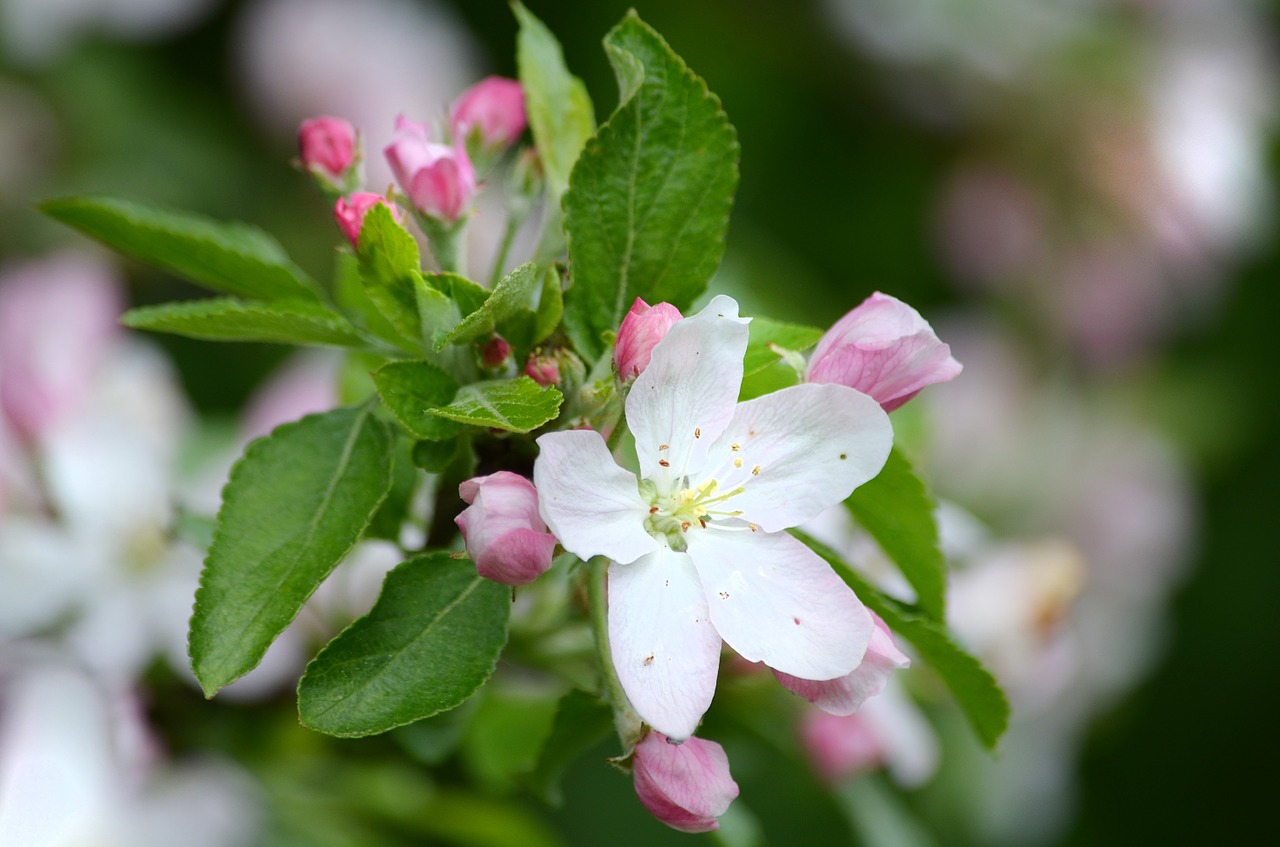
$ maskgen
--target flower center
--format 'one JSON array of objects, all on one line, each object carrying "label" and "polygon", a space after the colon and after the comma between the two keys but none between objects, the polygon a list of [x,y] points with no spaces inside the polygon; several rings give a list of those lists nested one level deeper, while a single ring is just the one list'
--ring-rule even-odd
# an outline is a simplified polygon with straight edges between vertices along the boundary
[{"label": "flower center", "polygon": [[688,547],[683,535],[692,530],[705,529],[718,519],[740,517],[741,512],[723,508],[722,504],[745,490],[739,486],[727,492],[721,492],[715,478],[694,487],[686,487],[670,494],[661,494],[652,486],[643,487],[642,493],[650,504],[649,514],[645,521],[645,529],[656,538],[665,539],[673,550],[684,551]]}]

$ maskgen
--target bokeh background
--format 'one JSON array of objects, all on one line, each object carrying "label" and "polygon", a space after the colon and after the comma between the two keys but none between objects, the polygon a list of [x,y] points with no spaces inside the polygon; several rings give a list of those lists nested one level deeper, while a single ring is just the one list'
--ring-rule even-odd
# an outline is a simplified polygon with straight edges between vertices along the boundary
[{"label": "bokeh background", "polygon": [[[895,420],[948,509],[960,630],[1007,684],[1016,722],[993,763],[947,709],[927,709],[941,757],[921,774],[905,766],[840,780],[832,793],[802,759],[756,739],[750,716],[713,714],[708,729],[725,744],[762,839],[771,844],[1041,844],[1236,843],[1272,831],[1280,573],[1272,536],[1280,506],[1280,381],[1275,374],[1280,258],[1276,234],[1276,108],[1280,87],[1274,6],[1245,0],[794,0],[647,0],[636,7],[721,98],[742,142],[741,182],[717,289],[738,295],[745,311],[823,327],[877,289],[916,305],[967,368],[959,380],[926,394]],[[0,296],[30,276],[101,276],[137,305],[196,294],[162,273],[106,255],[33,209],[42,198],[108,192],[263,226],[316,278],[329,278],[336,235],[326,203],[290,162],[298,121],[321,112],[347,116],[364,131],[374,190],[391,180],[378,155],[397,112],[433,117],[468,84],[486,74],[514,75],[514,18],[498,0],[0,0]],[[548,844],[672,844],[688,840],[647,819],[623,778],[600,765],[607,745],[569,770],[564,808],[549,811],[496,777],[483,783],[487,806],[442,803],[453,782],[487,773],[483,749],[424,778],[404,739],[333,750],[293,728],[289,689],[265,706],[214,706],[152,668],[133,707],[172,761],[210,751],[249,770],[192,793],[246,800],[245,832],[271,831],[271,844],[527,843],[497,825],[491,838],[413,823],[414,807],[535,820]],[[289,352],[269,345],[219,345],[160,337],[147,339],[185,408],[166,426],[232,443],[242,408]],[[569,67],[584,79],[603,121],[618,95],[600,40],[631,4],[609,0],[528,0],[563,43]],[[19,556],[12,514],[0,520],[0,576]],[[0,612],[24,605],[26,585],[9,574]],[[16,623],[0,628],[7,650],[26,638]],[[0,381],[18,354],[0,338]],[[254,787],[268,770],[292,795]],[[329,842],[296,821],[318,814]],[[16,721],[20,697],[12,693],[0,720]],[[64,679],[61,700],[89,696]]]}]

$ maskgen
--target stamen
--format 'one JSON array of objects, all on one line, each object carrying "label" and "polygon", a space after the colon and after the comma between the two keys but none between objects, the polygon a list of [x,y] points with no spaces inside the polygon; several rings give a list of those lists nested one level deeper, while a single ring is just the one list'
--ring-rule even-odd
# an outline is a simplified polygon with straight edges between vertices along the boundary
[{"label": "stamen", "polygon": [[735,442],[731,444],[731,450],[736,452],[741,450],[741,444]]},{"label": "stamen", "polygon": [[691,526],[691,521],[682,521],[680,525],[682,531],[687,532]]},{"label": "stamen", "polygon": [[659,459],[659,465],[663,467],[670,467],[670,462],[664,459]]},{"label": "stamen", "polygon": [[735,458],[733,463],[735,468],[741,468],[743,465],[743,460],[740,458]]},{"label": "stamen", "polygon": [[695,439],[700,439],[701,433],[700,427],[695,427],[694,433]]},{"label": "stamen", "polygon": [[649,514],[655,514],[659,511],[659,507],[657,506],[652,506],[649,511]]},{"label": "stamen", "polygon": [[661,444],[663,445],[659,445],[658,450],[660,451],[664,451],[669,449],[669,445],[667,444]]},{"label": "stamen", "polygon": [[761,469],[761,465],[755,465],[752,470],[752,475],[759,475]]}]

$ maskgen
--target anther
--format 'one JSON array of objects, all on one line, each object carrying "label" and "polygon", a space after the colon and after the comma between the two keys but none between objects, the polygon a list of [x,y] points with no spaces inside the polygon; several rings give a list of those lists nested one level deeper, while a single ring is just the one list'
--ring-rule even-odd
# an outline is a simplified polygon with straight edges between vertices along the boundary
[{"label": "anther", "polygon": [[752,475],[759,475],[761,469],[761,465],[755,465],[752,470]]},{"label": "anther", "polygon": [[743,465],[743,460],[740,458],[735,458],[733,463],[735,468],[741,468]]},{"label": "anther", "polygon": [[663,451],[669,449],[669,445],[667,444],[661,444],[663,445],[659,445],[658,449],[659,451]]},{"label": "anther", "polygon": [[663,467],[670,467],[670,462],[664,459],[660,459],[658,463]]},{"label": "anther", "polygon": [[681,521],[681,527],[682,531],[687,532],[691,526],[691,522],[687,521]]},{"label": "anther", "polygon": [[652,506],[649,511],[649,514],[655,514],[659,511],[659,507],[657,506]]},{"label": "anther", "polygon": [[700,438],[701,434],[701,432],[700,427],[695,427],[694,434],[694,435],[696,439]]},{"label": "anther", "polygon": [[735,442],[731,444],[731,450],[735,452],[740,451],[741,447],[740,443]]}]

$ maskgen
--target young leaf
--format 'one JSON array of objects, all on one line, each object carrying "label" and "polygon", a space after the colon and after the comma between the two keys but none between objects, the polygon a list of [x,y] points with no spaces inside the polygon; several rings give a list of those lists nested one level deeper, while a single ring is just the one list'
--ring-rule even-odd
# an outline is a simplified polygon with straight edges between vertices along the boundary
[{"label": "young leaf", "polygon": [[403,526],[407,518],[421,476],[413,460],[414,441],[402,437],[395,440],[392,463],[392,479],[388,494],[366,528],[364,537],[385,539],[394,542],[399,542]]},{"label": "young leaf", "polygon": [[299,686],[299,713],[304,726],[337,736],[356,737],[379,733],[458,706],[475,692],[491,674],[506,640],[510,603],[509,588],[479,577],[472,563],[435,552],[400,564],[386,577],[380,597],[370,612],[329,643],[308,666]]},{"label": "young leaf", "polygon": [[355,328],[339,315],[312,301],[280,300],[269,302],[240,301],[233,298],[213,298],[130,309],[120,320],[131,328],[172,333],[200,339],[228,341],[255,341],[296,344],[359,347],[365,344]]},{"label": "young leaf", "polygon": [[315,283],[287,257],[279,243],[260,229],[241,223],[222,223],[192,214],[175,212],[112,197],[81,197],[48,201],[41,205],[43,213],[128,256],[160,268],[215,291],[256,299],[320,299]]},{"label": "young leaf", "polygon": [[336,251],[333,290],[335,304],[358,327],[395,347],[399,347],[415,354],[421,346],[402,337],[373,302],[365,288],[361,278],[359,260],[349,248],[343,247]]},{"label": "young leaf", "polygon": [[303,604],[357,541],[386,495],[390,485],[392,440],[386,427],[367,405],[311,415],[276,428],[270,435],[252,442],[231,472],[217,520],[217,531],[204,565],[191,622],[190,651],[194,672],[208,697],[258,664],[269,645],[297,614]]},{"label": "young leaf", "polygon": [[550,336],[559,325],[563,314],[563,290],[560,270],[557,265],[553,264],[548,266],[542,274],[541,292],[536,314],[532,344],[538,344]]},{"label": "young leaf", "polygon": [[880,616],[893,632],[909,640],[952,692],[982,744],[992,751],[1008,726],[1010,708],[1007,699],[994,678],[976,659],[956,644],[944,624],[917,614],[904,604],[878,591],[832,550],[799,530],[791,530],[792,534],[799,538],[832,566],[840,577],[851,587],[866,606]]},{"label": "young leaf", "polygon": [[448,405],[427,410],[431,415],[465,424],[520,433],[526,433],[556,418],[564,396],[553,387],[541,387],[528,376],[521,376],[513,380],[499,380],[479,382],[462,387]]},{"label": "young leaf", "polygon": [[685,310],[705,288],[723,253],[728,216],[738,179],[736,134],[715,97],[656,33],[631,12],[604,40],[623,95],[622,103],[585,147],[574,168],[564,202],[572,284],[565,297],[566,328],[585,358],[597,358],[603,350],[601,333],[616,329],[637,295],[651,302],[667,301]]},{"label": "young leaf", "polygon": [[918,605],[925,614],[937,621],[945,621],[946,565],[939,546],[939,536],[934,514],[935,504],[906,458],[895,448],[878,476],[856,490],[845,502],[850,513],[897,565],[916,592]]},{"label": "young leaf", "polygon": [[593,108],[585,86],[567,70],[560,44],[546,26],[519,2],[515,2],[512,9],[519,23],[516,57],[519,77],[524,90],[526,110],[535,146],[541,156],[550,198],[549,208],[558,211],[560,196],[568,185],[570,173],[586,141],[595,131]]},{"label": "young leaf", "polygon": [[442,370],[427,362],[391,362],[372,374],[375,386],[387,407],[408,432],[422,440],[444,440],[453,438],[462,429],[457,423],[429,414],[428,410],[449,404],[460,390],[457,381]]},{"label": "young leaf", "polygon": [[361,279],[368,297],[397,331],[416,348],[422,345],[423,329],[418,308],[418,289],[424,285],[420,268],[420,258],[417,244],[407,230],[396,222],[389,207],[384,204],[376,204],[367,212],[360,232],[358,258]]},{"label": "young leaf", "polygon": [[[535,304],[540,282],[537,266],[531,263],[526,263],[514,269],[500,281],[480,307],[466,316],[446,338],[447,343],[461,344],[479,340],[497,332],[518,348],[526,348],[531,345]],[[513,337],[518,334],[507,331],[506,325],[521,315],[528,315],[521,323],[524,338]]]},{"label": "young leaf", "polygon": [[749,343],[744,360],[744,376],[750,376],[763,370],[781,359],[778,350],[801,352],[817,344],[823,334],[823,330],[811,327],[786,323],[755,316],[749,325]]},{"label": "young leaf", "polygon": [[560,785],[560,777],[572,761],[592,748],[612,731],[614,726],[612,710],[595,696],[576,689],[567,694],[560,702],[549,736],[543,745],[535,766],[526,779],[530,787],[544,802],[559,807],[563,802],[563,792]]}]

